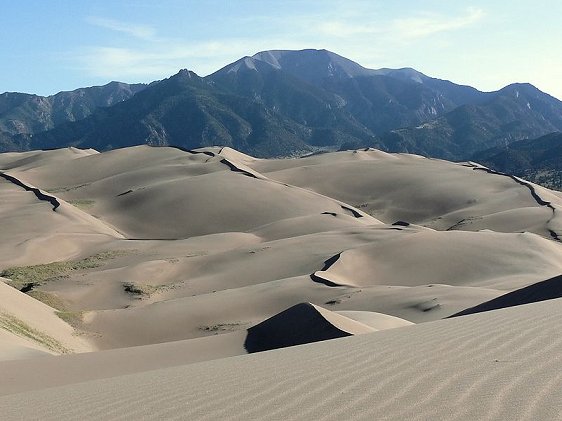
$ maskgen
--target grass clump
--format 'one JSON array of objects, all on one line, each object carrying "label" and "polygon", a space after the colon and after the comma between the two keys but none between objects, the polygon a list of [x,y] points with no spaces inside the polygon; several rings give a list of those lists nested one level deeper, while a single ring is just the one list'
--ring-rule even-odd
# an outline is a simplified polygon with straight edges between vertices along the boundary
[{"label": "grass clump", "polygon": [[124,282],[122,283],[124,291],[134,296],[138,299],[148,298],[152,295],[166,290],[175,288],[176,284],[166,285],[153,285],[141,283],[129,282]]},{"label": "grass clump", "polygon": [[33,341],[56,353],[70,353],[69,349],[65,347],[58,341],[50,336],[31,327],[21,320],[11,315],[3,313],[0,313],[0,327],[16,335]]},{"label": "grass clump", "polygon": [[159,287],[145,284],[139,284],[131,282],[124,282],[123,287],[124,291],[130,294],[135,296],[140,299],[150,297],[150,295],[157,291],[158,288]]},{"label": "grass clump", "polygon": [[247,325],[247,323],[239,322],[233,322],[229,323],[220,323],[212,325],[199,327],[200,330],[207,332],[212,332],[216,334],[220,332],[230,331],[234,331],[238,330],[242,327]]}]

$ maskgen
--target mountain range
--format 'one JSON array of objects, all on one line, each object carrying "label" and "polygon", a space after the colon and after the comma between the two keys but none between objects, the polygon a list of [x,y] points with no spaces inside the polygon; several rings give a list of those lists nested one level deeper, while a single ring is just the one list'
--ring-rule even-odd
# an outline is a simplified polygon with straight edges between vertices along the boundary
[{"label": "mountain range", "polygon": [[506,146],[496,147],[475,154],[474,159],[495,170],[515,175],[536,183],[558,190],[562,190],[562,133],[552,133],[536,139],[526,139],[514,142]]},{"label": "mountain range", "polygon": [[468,159],[478,152],[562,130],[562,102],[529,84],[513,84],[494,92],[481,92],[474,88],[427,76],[413,69],[369,69],[327,50],[272,50],[242,58],[206,77],[201,77],[189,70],[182,70],[169,78],[146,85],[130,85],[114,82],[101,87],[85,88],[48,97],[16,93],[0,94],[0,151],[54,148],[64,146],[91,147],[102,150],[141,144],[177,146],[188,149],[222,144],[259,157],[291,156],[326,150],[372,147],[395,152],[406,152],[453,160]]}]

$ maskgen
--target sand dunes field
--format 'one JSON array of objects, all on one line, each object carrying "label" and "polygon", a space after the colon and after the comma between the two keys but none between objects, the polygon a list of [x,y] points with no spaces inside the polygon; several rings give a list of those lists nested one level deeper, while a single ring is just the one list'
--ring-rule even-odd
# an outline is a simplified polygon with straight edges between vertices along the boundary
[{"label": "sand dunes field", "polygon": [[297,159],[261,160],[218,146],[188,152],[177,148],[140,146],[99,153],[93,150],[68,149],[0,154],[0,378],[1,419],[397,419],[562,419],[562,306],[560,287],[562,268],[562,195],[518,178],[492,172],[474,162],[454,163],[404,154],[388,154],[372,149],[321,154]]}]

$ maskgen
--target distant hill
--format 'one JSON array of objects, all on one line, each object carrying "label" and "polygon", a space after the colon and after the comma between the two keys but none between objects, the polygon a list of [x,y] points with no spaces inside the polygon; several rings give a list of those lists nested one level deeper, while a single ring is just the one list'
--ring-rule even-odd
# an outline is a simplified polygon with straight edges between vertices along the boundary
[{"label": "distant hill", "polygon": [[[510,85],[496,92],[481,92],[474,88],[430,77],[410,68],[372,70],[327,50],[271,50],[242,58],[204,78],[186,70],[149,86],[123,85],[111,95],[99,95],[100,101],[77,101],[96,88],[85,88],[65,101],[44,99],[26,94],[2,94],[9,99],[0,100],[0,129],[9,134],[0,137],[0,150],[60,147],[70,145],[96,148],[102,150],[139,144],[172,145],[188,148],[213,145],[225,145],[261,157],[298,155],[318,151],[356,148],[369,146],[397,152],[409,152],[454,160],[465,159],[482,150],[562,130],[562,102],[527,84]],[[42,107],[29,104],[53,102],[49,112],[41,113]],[[14,129],[14,121],[18,121],[19,129]],[[62,109],[54,104],[67,104]]]},{"label": "distant hill", "polygon": [[530,181],[555,189],[562,190],[562,133],[557,132],[534,139],[526,139],[514,142],[506,146],[492,148],[475,154],[473,159],[495,170],[512,174],[522,177]]}]

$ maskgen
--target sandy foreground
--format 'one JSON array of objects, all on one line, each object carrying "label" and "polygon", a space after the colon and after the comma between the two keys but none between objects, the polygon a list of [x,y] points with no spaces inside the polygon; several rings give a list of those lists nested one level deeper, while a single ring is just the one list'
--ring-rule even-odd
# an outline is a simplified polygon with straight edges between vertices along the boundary
[{"label": "sandy foreground", "polygon": [[451,319],[249,355],[149,371],[0,397],[4,419],[322,419],[328,420],[351,419],[476,419],[559,420],[562,397],[562,338],[560,334],[560,320],[562,316],[562,300],[557,299]]},{"label": "sandy foreground", "polygon": [[[0,407],[3,419],[145,418],[224,419],[561,419],[562,364],[560,278],[562,271],[562,199],[560,194],[505,174],[496,174],[473,162],[457,163],[373,150],[345,151],[296,159],[260,160],[227,148],[206,148],[194,151],[140,146],[99,153],[93,150],[67,149],[0,154]],[[477,314],[447,318],[460,312]]]}]

